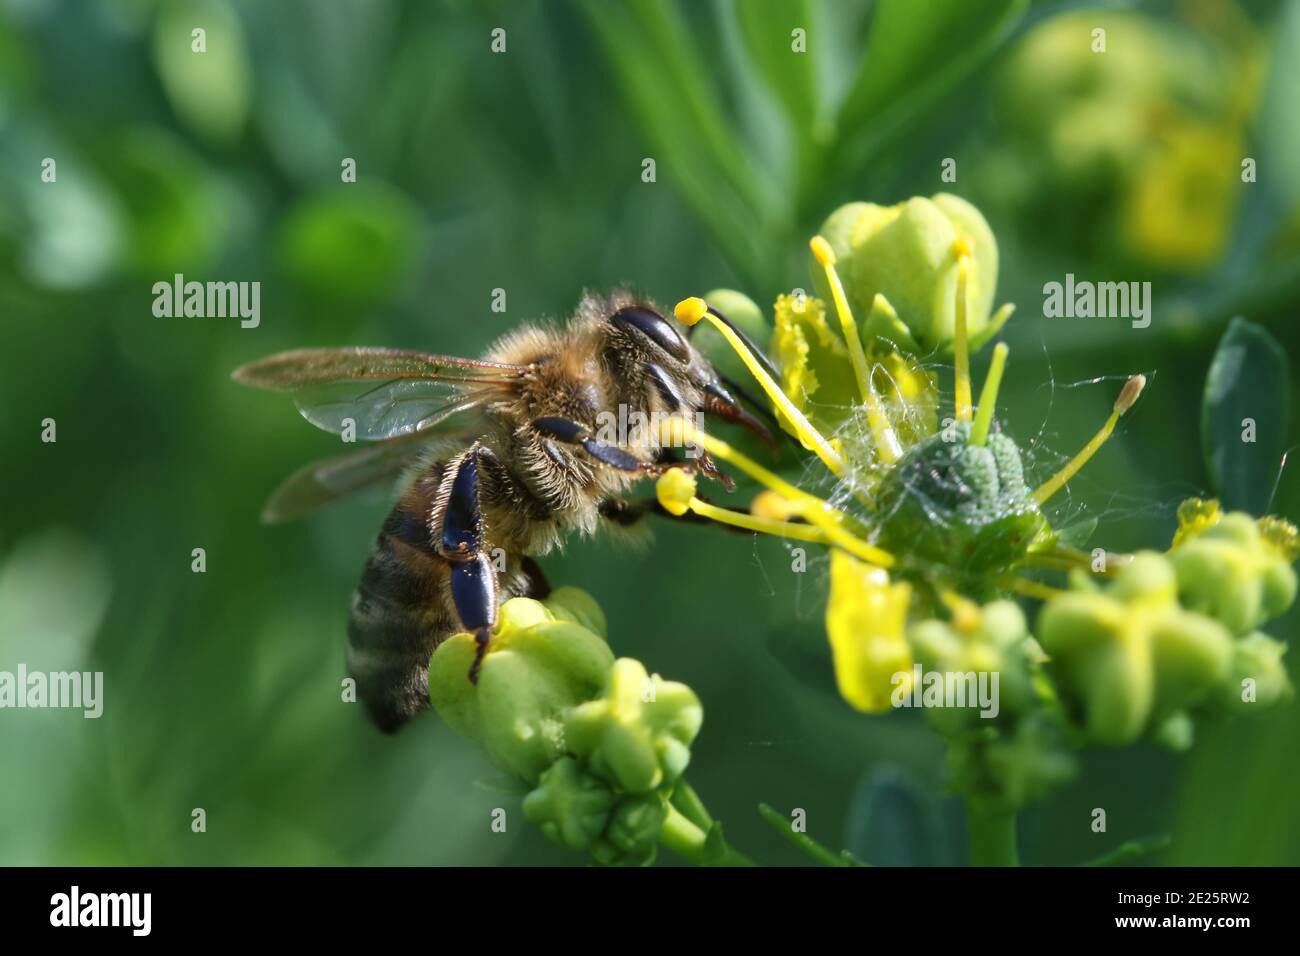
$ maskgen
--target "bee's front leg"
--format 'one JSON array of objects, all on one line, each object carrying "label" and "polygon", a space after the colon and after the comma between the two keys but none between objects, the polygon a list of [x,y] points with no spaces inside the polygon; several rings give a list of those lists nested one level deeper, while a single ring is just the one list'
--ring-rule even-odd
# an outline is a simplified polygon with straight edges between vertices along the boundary
[{"label": "bee's front leg", "polygon": [[591,457],[602,463],[622,471],[635,472],[652,472],[657,466],[644,461],[621,447],[593,438],[586,427],[566,418],[549,416],[535,419],[531,422],[532,428],[541,435],[583,448]]},{"label": "bee's front leg", "polygon": [[434,510],[435,545],[440,555],[451,563],[451,594],[463,630],[475,634],[476,655],[468,676],[475,683],[492,632],[497,622],[499,589],[495,570],[484,550],[484,524],[480,499],[479,465],[481,456],[492,453],[476,442],[469,450],[449,463],[442,480]]}]

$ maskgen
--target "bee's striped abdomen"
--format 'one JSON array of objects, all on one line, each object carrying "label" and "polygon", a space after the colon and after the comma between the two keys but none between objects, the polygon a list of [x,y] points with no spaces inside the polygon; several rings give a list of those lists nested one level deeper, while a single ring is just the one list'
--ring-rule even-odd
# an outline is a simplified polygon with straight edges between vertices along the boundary
[{"label": "bee's striped abdomen", "polygon": [[412,543],[409,534],[412,524],[399,508],[392,513],[367,562],[353,600],[349,624],[348,669],[357,682],[358,694],[381,729],[390,732],[427,706],[427,663],[436,645],[459,629],[446,594],[449,564],[430,549]]},{"label": "bee's striped abdomen", "polygon": [[[435,551],[426,519],[428,505],[413,491],[390,514],[366,564],[353,600],[349,624],[348,668],[356,682],[359,697],[380,729],[390,733],[428,706],[428,660],[439,643],[462,629],[450,592],[450,563]],[[543,595],[544,583],[534,563],[518,555],[501,552],[497,561],[498,602],[517,596]]]}]

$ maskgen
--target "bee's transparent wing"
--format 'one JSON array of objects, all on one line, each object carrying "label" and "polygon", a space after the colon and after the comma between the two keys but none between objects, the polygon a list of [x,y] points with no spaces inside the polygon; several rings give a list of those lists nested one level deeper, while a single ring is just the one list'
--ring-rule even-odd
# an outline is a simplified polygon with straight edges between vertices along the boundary
[{"label": "bee's transparent wing", "polygon": [[352,434],[356,439],[376,441],[429,431],[458,413],[470,411],[498,398],[508,398],[519,382],[525,367],[394,349],[354,348],[350,349],[307,349],[283,352],[241,367],[233,373],[234,380],[254,387],[291,392],[302,415],[319,428],[337,434]]},{"label": "bee's transparent wing", "polygon": [[366,446],[352,452],[308,464],[285,480],[268,499],[261,516],[264,523],[277,523],[300,517],[350,493],[386,480],[394,481],[427,444],[427,435],[413,433],[387,441]]}]

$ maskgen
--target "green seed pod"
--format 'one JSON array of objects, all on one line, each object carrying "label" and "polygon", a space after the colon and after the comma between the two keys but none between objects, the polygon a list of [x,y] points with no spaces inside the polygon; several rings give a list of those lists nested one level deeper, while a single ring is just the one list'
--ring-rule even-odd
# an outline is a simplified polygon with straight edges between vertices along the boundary
[{"label": "green seed pod", "polygon": [[[465,633],[453,636],[438,647],[429,664],[430,701],[443,720],[483,748],[498,767],[532,784],[565,752],[564,721],[571,708],[599,696],[615,658],[603,640],[583,626],[568,620],[559,620],[540,602],[518,597],[502,605],[498,629],[493,636],[475,685],[466,678],[475,655],[474,637]],[[561,599],[565,614],[576,614],[577,599],[570,593]]]},{"label": "green seed pod", "polygon": [[986,585],[988,578],[1012,567],[1023,558],[1030,544],[1044,526],[1044,520],[1025,486],[1019,450],[1012,439],[999,433],[989,435],[985,446],[969,445],[970,423],[958,422],[909,450],[882,480],[877,496],[877,513],[886,517],[881,527],[881,545],[926,565],[957,570],[961,586],[976,589]]},{"label": "green seed pod", "polygon": [[574,708],[565,720],[565,740],[570,751],[581,758],[592,771],[631,794],[645,793],[678,779],[691,758],[689,748],[701,726],[703,714],[698,698],[688,686],[649,675],[638,661],[621,658],[610,668],[603,696]]},{"label": "green seed pod", "polygon": [[562,757],[540,775],[537,787],[524,797],[523,810],[526,818],[539,826],[543,834],[553,842],[572,850],[587,851],[606,829],[615,799],[613,791],[604,781],[584,771],[574,758]]},{"label": "green seed pod", "polygon": [[[866,344],[881,336],[915,355],[950,346],[954,335],[958,248],[968,247],[973,255],[967,287],[967,328],[973,347],[978,347],[1009,314],[1009,309],[991,316],[998,271],[998,245],[984,217],[969,202],[947,193],[929,199],[918,196],[890,208],[857,201],[838,208],[819,230],[835,252],[840,278]],[[809,263],[819,297],[830,300],[822,267],[814,260]]]}]

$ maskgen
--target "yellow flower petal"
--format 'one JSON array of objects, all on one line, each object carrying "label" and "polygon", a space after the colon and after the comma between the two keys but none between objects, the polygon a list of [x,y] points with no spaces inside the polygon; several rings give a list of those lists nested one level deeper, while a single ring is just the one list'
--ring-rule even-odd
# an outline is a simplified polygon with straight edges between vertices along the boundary
[{"label": "yellow flower petal", "polygon": [[905,583],[892,584],[886,571],[857,559],[837,549],[831,552],[831,575],[826,624],[833,655],[837,684],[841,695],[852,707],[865,712],[883,712],[889,710],[895,687],[903,694],[911,691],[913,655],[904,633],[911,588]]}]

